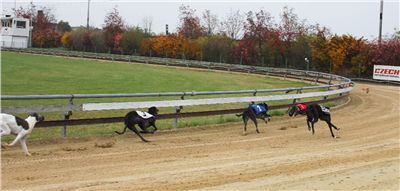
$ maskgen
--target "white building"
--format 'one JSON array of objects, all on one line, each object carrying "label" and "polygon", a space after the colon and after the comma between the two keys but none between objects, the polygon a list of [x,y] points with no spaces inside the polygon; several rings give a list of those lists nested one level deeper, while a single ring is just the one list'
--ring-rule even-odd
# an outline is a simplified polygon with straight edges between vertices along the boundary
[{"label": "white building", "polygon": [[1,33],[0,46],[6,48],[26,48],[29,46],[30,38],[30,34],[31,30],[30,23],[29,19],[22,18],[12,17],[9,15],[5,15],[7,16],[1,18],[1,22],[0,31]]}]

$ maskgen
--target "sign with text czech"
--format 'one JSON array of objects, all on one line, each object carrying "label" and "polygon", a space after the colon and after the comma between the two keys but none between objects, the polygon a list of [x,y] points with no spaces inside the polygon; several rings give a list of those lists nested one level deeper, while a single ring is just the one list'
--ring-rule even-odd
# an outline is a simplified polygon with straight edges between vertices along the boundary
[{"label": "sign with text czech", "polygon": [[373,78],[374,79],[382,80],[395,81],[400,81],[400,66],[396,66],[378,65],[374,65]]}]

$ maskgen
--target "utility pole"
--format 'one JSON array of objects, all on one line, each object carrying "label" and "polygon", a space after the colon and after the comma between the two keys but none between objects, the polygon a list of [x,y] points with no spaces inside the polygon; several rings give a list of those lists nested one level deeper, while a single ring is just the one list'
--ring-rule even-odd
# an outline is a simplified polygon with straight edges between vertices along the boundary
[{"label": "utility pole", "polygon": [[87,13],[87,30],[89,30],[89,15],[90,11],[89,13],[90,7],[90,0],[88,0]]},{"label": "utility pole", "polygon": [[381,42],[382,34],[382,28],[383,12],[383,0],[381,0],[380,3],[380,16],[379,31],[379,36],[378,40],[379,44]]}]

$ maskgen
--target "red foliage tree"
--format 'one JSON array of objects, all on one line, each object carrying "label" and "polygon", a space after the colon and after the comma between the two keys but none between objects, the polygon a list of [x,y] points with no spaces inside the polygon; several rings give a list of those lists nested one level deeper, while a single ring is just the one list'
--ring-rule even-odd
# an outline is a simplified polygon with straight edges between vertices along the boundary
[{"label": "red foliage tree", "polygon": [[[273,26],[272,18],[269,13],[263,10],[259,10],[261,11],[255,13],[251,12],[251,11],[247,13],[247,17],[245,25],[245,31],[244,36],[242,40],[236,49],[236,53],[238,50],[242,54],[236,54],[236,57],[240,56],[247,63],[253,65],[264,63],[265,57],[274,58],[276,57],[273,48],[277,49],[280,45],[279,33]],[[250,56],[251,58],[247,57]]]},{"label": "red foliage tree", "polygon": [[38,47],[55,47],[60,45],[60,41],[61,35],[55,30],[56,24],[56,19],[52,13],[50,8],[45,7],[41,7],[37,10],[35,5],[31,2],[27,8],[20,7],[14,10],[14,14],[18,17],[26,18],[31,20],[33,28],[32,31],[32,40],[33,46]]},{"label": "red foliage tree", "polygon": [[285,65],[292,65],[293,67],[297,67],[293,64],[296,63],[296,59],[298,59],[292,51],[292,48],[298,39],[298,38],[302,37],[307,30],[307,28],[303,21],[299,21],[297,14],[296,15],[291,7],[289,10],[289,8],[285,6],[280,16],[281,16],[281,20],[280,24],[278,28],[280,34],[280,38],[282,42],[281,51],[281,55],[285,63]]},{"label": "red foliage tree", "polygon": [[186,38],[195,39],[203,35],[204,34],[204,30],[201,26],[199,17],[195,16],[195,10],[190,8],[191,7],[187,6],[182,5],[179,9],[180,13],[180,24],[177,29],[179,35],[183,36]]},{"label": "red foliage tree", "polygon": [[112,8],[114,9],[106,15],[104,22],[105,23],[103,29],[106,45],[108,46],[109,50],[114,50],[116,46],[115,45],[115,36],[123,32],[124,23],[121,16],[116,8]]},{"label": "red foliage tree", "polygon": [[239,43],[235,48],[234,50],[235,54],[234,54],[236,61],[237,59],[239,63],[247,65],[253,65],[258,62],[258,52],[255,47],[255,41],[247,40],[243,40],[239,42]]},{"label": "red foliage tree", "polygon": [[391,39],[382,40],[381,43],[374,41],[373,42],[369,44],[371,49],[370,53],[371,63],[371,64],[376,65],[387,65],[400,66],[400,39],[393,38]]},{"label": "red foliage tree", "polygon": [[121,42],[123,35],[122,33],[117,33],[114,37],[114,50],[122,51],[121,46]]},{"label": "red foliage tree", "polygon": [[90,31],[86,31],[83,36],[82,42],[84,47],[84,50],[87,51],[91,51],[92,47],[91,33]]}]

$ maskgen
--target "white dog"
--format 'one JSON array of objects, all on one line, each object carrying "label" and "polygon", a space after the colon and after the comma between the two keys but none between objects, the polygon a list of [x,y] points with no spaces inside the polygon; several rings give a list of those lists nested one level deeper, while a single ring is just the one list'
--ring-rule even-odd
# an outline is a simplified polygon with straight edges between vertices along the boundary
[{"label": "white dog", "polygon": [[25,119],[20,118],[12,115],[0,113],[0,136],[13,134],[17,136],[13,142],[9,144],[5,144],[4,146],[14,146],[19,141],[21,145],[23,150],[26,155],[31,156],[31,155],[28,151],[26,144],[26,140],[29,135],[32,131],[36,123],[44,120],[44,117],[39,115],[36,113],[31,114]]}]

